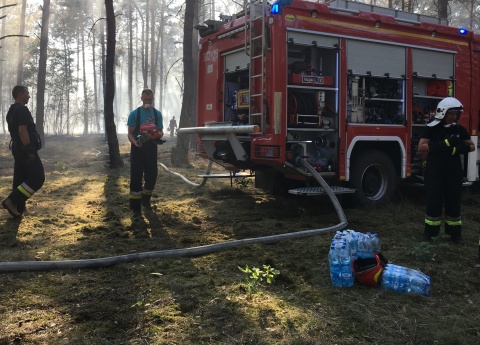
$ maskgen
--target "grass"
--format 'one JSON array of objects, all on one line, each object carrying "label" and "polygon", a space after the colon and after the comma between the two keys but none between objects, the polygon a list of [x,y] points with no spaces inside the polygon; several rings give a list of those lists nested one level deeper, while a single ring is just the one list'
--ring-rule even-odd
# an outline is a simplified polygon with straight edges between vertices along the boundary
[{"label": "grass", "polygon": [[[299,344],[480,344],[479,284],[478,249],[480,196],[466,190],[463,199],[463,214],[465,246],[456,246],[443,237],[430,244],[417,243],[423,227],[424,197],[420,189],[404,187],[393,202],[381,208],[345,209],[350,228],[357,231],[378,233],[382,242],[382,253],[394,263],[423,271],[431,277],[431,296],[402,295],[356,284],[351,288],[334,288],[329,281],[327,253],[331,235],[237,247],[200,256],[147,259],[106,268],[0,273],[0,344]],[[106,144],[99,138],[68,138],[50,137],[40,153],[46,168],[47,180],[43,188],[29,202],[29,208],[37,213],[18,222],[11,220],[4,211],[0,220],[0,262],[86,259],[199,246],[233,240],[327,227],[339,223],[334,209],[326,198],[275,197],[253,188],[252,183],[240,183],[230,186],[230,181],[211,180],[200,190],[186,184],[179,178],[160,169],[153,199],[156,208],[140,221],[133,220],[128,209],[129,172],[127,167],[114,171],[106,169]],[[269,266],[280,271],[273,284],[260,284],[256,293],[250,293],[245,285],[245,274],[237,268]],[[191,157],[191,168],[172,168],[169,156],[173,142],[160,146],[160,161],[192,180],[198,181],[196,175],[205,171],[205,162]],[[4,140],[0,158],[0,192],[5,196],[11,187],[11,160]],[[128,147],[122,138],[121,152],[128,164]]]}]

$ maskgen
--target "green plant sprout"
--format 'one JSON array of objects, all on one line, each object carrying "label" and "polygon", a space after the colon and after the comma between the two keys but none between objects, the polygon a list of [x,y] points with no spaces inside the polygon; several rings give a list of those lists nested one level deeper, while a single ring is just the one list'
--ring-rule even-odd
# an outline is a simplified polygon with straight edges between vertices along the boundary
[{"label": "green plant sprout", "polygon": [[59,171],[63,171],[67,170],[68,167],[67,166],[64,162],[58,161],[60,162],[55,163],[54,166],[55,170]]},{"label": "green plant sprout", "polygon": [[419,242],[421,243],[415,243],[412,248],[411,252],[415,257],[417,260],[425,262],[431,261],[435,261],[436,257],[436,253],[432,252],[432,248],[431,244],[423,242]]},{"label": "green plant sprout", "polygon": [[268,285],[274,283],[276,276],[280,274],[280,271],[274,268],[269,265],[263,265],[263,271],[259,268],[255,267],[249,268],[247,264],[244,268],[238,266],[239,270],[245,274],[246,290],[250,293],[254,293],[258,292],[259,287],[264,280]]}]

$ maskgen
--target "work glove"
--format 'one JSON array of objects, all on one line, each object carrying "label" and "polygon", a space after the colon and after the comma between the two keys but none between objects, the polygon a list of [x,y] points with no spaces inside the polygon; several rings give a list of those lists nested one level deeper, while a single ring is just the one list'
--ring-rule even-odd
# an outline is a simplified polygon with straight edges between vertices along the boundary
[{"label": "work glove", "polygon": [[445,139],[441,141],[431,141],[428,143],[429,149],[430,152],[435,153],[446,155],[453,155],[457,152],[456,147],[451,144],[449,140],[450,139]]},{"label": "work glove", "polygon": [[156,139],[151,140],[158,145],[161,145],[165,143],[167,141],[160,138],[158,138]]},{"label": "work glove", "polygon": [[462,154],[466,154],[470,152],[470,144],[461,139],[459,134],[453,134],[448,137],[448,141],[450,145],[455,147],[457,153]]},{"label": "work glove", "polygon": [[456,145],[456,149],[459,154],[468,154],[470,151],[470,144],[464,141],[462,141]]}]

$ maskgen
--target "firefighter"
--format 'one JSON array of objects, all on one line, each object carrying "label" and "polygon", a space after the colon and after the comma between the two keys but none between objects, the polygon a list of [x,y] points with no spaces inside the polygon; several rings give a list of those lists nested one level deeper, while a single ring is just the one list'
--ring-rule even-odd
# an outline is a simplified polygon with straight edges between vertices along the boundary
[{"label": "firefighter", "polygon": [[9,131],[11,136],[11,148],[14,159],[13,190],[6,199],[2,201],[2,205],[10,214],[14,218],[19,218],[26,213],[26,201],[36,192],[41,188],[45,180],[44,168],[40,158],[37,152],[41,147],[41,141],[36,129],[31,112],[26,106],[30,98],[29,92],[27,87],[18,85],[13,88],[12,93],[15,103],[11,105],[6,117]]},{"label": "firefighter", "polygon": [[[127,121],[128,129],[128,138],[131,144],[130,161],[130,185],[129,206],[135,217],[141,216],[141,208],[152,209],[151,200],[153,190],[155,186],[158,172],[157,163],[157,144],[164,141],[157,142],[163,137],[163,122],[162,113],[158,110],[152,107],[154,97],[152,89],[143,89],[141,96],[142,106],[134,110],[130,113]],[[141,126],[146,124],[154,125],[155,130],[144,133],[140,133]],[[142,187],[142,180],[145,181]],[[147,140],[155,138],[155,140]]]},{"label": "firefighter", "polygon": [[170,138],[173,138],[175,133],[175,129],[177,129],[177,123],[174,115],[173,117],[170,121],[169,126],[170,134]]},{"label": "firefighter", "polygon": [[456,98],[448,97],[439,102],[434,119],[426,126],[418,147],[420,152],[428,152],[424,174],[425,178],[426,205],[425,226],[422,241],[428,241],[439,234],[442,220],[442,207],[445,211],[445,233],[451,236],[452,241],[457,244],[464,244],[461,234],[461,198],[463,178],[462,164],[460,154],[467,154],[475,149],[474,144],[465,128],[458,124],[459,117],[464,108]]}]

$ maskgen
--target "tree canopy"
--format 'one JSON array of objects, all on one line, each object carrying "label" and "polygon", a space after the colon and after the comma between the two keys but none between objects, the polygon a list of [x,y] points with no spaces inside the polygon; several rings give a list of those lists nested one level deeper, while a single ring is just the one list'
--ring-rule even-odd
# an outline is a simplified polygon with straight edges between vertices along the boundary
[{"label": "tree canopy", "polygon": [[[29,87],[32,95],[31,111],[37,115],[41,133],[67,135],[105,132],[104,102],[106,77],[106,24],[105,4],[103,0],[22,0],[15,4],[7,4],[7,0],[0,0],[0,19],[2,24],[0,36],[0,111],[2,115],[2,132],[6,133],[5,114],[11,102],[11,88],[17,83],[22,83]],[[117,132],[126,132],[126,119],[129,112],[140,104],[140,93],[143,88],[150,87],[155,91],[155,106],[161,110],[164,116],[164,127],[174,115],[181,122],[182,109],[193,109],[182,103],[185,87],[183,74],[185,64],[184,48],[184,28],[186,24],[191,27],[208,19],[218,19],[220,14],[232,15],[242,9],[243,1],[195,1],[197,8],[194,17],[187,19],[193,23],[185,23],[186,2],[178,0],[120,0],[113,3],[116,22],[116,44],[114,58],[114,86],[113,114]],[[372,0],[367,3],[420,13],[447,17],[451,25],[465,27],[473,31],[479,31],[478,0],[440,0],[436,1],[392,0]],[[44,12],[49,9],[49,21],[45,22]],[[42,30],[42,25],[47,25],[49,30]],[[192,33],[194,41],[199,37]],[[194,48],[190,54],[197,54]],[[190,91],[194,96],[196,90]]]}]

